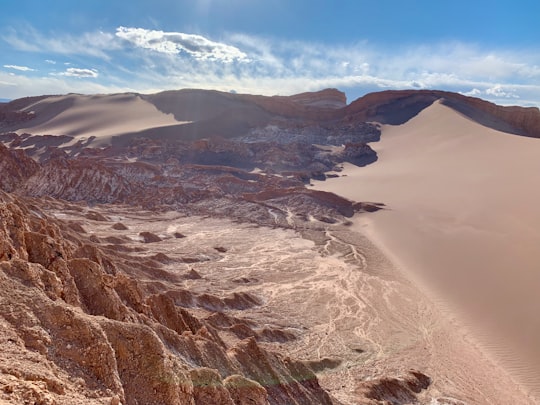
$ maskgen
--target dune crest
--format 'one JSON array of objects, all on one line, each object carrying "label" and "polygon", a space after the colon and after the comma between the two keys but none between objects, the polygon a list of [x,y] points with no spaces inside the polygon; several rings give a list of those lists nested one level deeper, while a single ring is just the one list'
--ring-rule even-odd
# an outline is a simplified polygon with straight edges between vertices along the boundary
[{"label": "dune crest", "polygon": [[142,99],[139,95],[131,94],[98,96],[70,95],[53,97],[31,104],[22,110],[28,112],[33,111],[38,117],[38,122],[33,122],[33,126],[19,129],[19,133],[29,132],[35,134],[67,135],[78,138],[83,137],[88,138],[93,137],[98,138],[97,143],[109,143],[112,136],[117,136],[146,129],[181,124],[172,115],[163,113],[150,103]]}]

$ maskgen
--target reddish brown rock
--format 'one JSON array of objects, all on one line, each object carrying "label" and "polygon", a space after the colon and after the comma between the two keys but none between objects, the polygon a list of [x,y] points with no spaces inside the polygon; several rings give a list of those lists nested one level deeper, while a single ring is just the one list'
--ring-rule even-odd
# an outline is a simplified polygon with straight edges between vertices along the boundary
[{"label": "reddish brown rock", "polygon": [[[0,193],[0,240],[4,242],[0,264],[0,324],[0,343],[7,332],[11,333],[10,342],[19,342],[16,350],[9,352],[10,375],[14,376],[2,394],[12,401],[55,401],[59,403],[69,397],[73,403],[92,403],[90,397],[111,403],[186,404],[245,404],[292,403],[328,404],[325,394],[317,384],[304,379],[315,378],[308,369],[259,347],[255,341],[239,344],[233,350],[220,336],[218,330],[190,312],[188,307],[224,310],[259,304],[251,294],[237,293],[223,298],[210,294],[194,294],[186,290],[150,294],[143,283],[123,273],[131,267],[123,253],[115,260],[113,250],[104,250],[99,244],[89,244],[78,239],[75,230],[28,207],[22,198]],[[37,359],[31,363],[39,365],[31,380],[44,382],[29,386],[24,379],[29,369],[24,360],[30,353]],[[271,377],[281,382],[278,387],[264,388]],[[223,315],[233,327],[244,321]],[[0,367],[6,359],[0,354]]]},{"label": "reddish brown rock", "polygon": [[225,405],[235,405],[229,392],[224,385],[219,374],[216,370],[205,368],[190,370],[190,376],[193,386],[193,393],[195,405],[212,405],[216,404]]},{"label": "reddish brown rock", "polygon": [[112,229],[119,230],[126,230],[128,229],[123,223],[117,222],[119,223],[115,223],[112,227]]},{"label": "reddish brown rock", "polygon": [[150,243],[161,242],[162,240],[160,237],[150,232],[145,231],[139,233],[139,236],[142,237],[144,243]]},{"label": "reddish brown rock", "polygon": [[163,404],[180,405],[192,403],[193,391],[192,383],[183,371],[178,361],[168,353],[159,338],[149,327],[142,325],[123,323],[102,319],[101,324],[114,351],[118,370],[118,374],[125,392],[126,404]]},{"label": "reddish brown rock", "polygon": [[361,398],[366,398],[365,404],[378,404],[382,402],[394,405],[404,405],[418,402],[417,394],[428,388],[431,383],[431,379],[423,373],[415,370],[410,370],[406,375],[399,377],[385,377],[367,382],[363,383],[358,387],[357,392]]},{"label": "reddish brown rock", "polygon": [[0,144],[0,173],[2,173],[0,177],[0,189],[9,192],[15,191],[22,184],[39,170],[39,165],[29,157],[21,150],[10,150],[1,143]]},{"label": "reddish brown rock", "polygon": [[269,405],[267,391],[258,383],[239,375],[233,375],[226,378],[223,382],[225,387],[229,392],[232,399],[235,405]]}]

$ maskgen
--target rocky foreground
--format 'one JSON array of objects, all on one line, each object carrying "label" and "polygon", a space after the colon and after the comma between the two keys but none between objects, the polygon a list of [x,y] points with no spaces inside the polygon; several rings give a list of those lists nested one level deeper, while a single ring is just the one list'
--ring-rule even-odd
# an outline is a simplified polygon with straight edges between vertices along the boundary
[{"label": "rocky foreground", "polygon": [[[45,97],[20,100],[1,106],[0,191],[0,400],[9,403],[40,404],[403,404],[436,401],[428,371],[412,369],[416,362],[406,360],[410,350],[396,341],[394,366],[373,368],[388,349],[377,346],[368,331],[382,327],[362,296],[343,297],[355,312],[341,314],[322,327],[326,312],[313,312],[303,307],[315,294],[304,286],[325,282],[335,267],[366,270],[365,281],[386,285],[386,277],[369,275],[366,259],[353,245],[338,238],[354,213],[381,210],[382,204],[353,202],[309,187],[310,180],[338,176],[344,161],[361,166],[374,162],[378,157],[367,143],[379,139],[379,125],[367,121],[394,122],[414,113],[440,93],[384,94],[368,105],[361,100],[346,106],[343,94],[329,89],[320,93],[277,98],[195,92],[143,96],[161,110],[193,124],[120,135],[105,145],[75,134],[22,133],[18,129],[55,118]],[[534,115],[526,111],[519,120],[491,119],[491,123],[507,125],[523,135],[535,136]],[[205,102],[211,114],[196,118],[185,97],[189,95]],[[462,109],[486,117],[491,110],[473,101]],[[324,262],[322,273],[298,275],[316,261]],[[366,330],[347,330],[347,325],[363,316]],[[332,301],[320,299],[317,310],[333,311]],[[446,397],[435,403],[460,404],[458,399]],[[368,283],[359,278],[346,293]],[[447,100],[461,100],[460,96],[445,93]],[[62,99],[66,108],[77,100]],[[299,261],[289,263],[286,258],[299,256]],[[349,276],[339,281],[348,286]]]}]

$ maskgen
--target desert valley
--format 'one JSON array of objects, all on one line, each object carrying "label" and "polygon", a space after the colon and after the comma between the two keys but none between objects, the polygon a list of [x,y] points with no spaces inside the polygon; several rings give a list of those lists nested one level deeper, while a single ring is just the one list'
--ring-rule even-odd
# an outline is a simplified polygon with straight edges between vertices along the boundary
[{"label": "desert valley", "polygon": [[540,112],[538,108],[506,107],[456,93],[425,90],[389,91],[369,94],[349,103],[341,90],[330,89],[291,96],[261,96],[202,90],[167,91],[155,94],[63,95],[27,97],[0,104],[0,404],[85,404],[294,405],[417,404],[446,405],[483,404],[536,404],[540,399],[540,297],[536,291],[540,283],[540,197],[535,177],[540,170]]}]

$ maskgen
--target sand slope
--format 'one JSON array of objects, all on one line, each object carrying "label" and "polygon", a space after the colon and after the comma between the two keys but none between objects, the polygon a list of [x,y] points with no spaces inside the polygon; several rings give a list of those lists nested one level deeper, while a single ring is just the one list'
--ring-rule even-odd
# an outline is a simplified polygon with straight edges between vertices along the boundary
[{"label": "sand slope", "polygon": [[493,356],[536,395],[540,394],[540,309],[540,193],[535,178],[540,172],[540,144],[539,140],[510,135],[481,126],[437,101],[407,123],[397,126],[384,126],[381,142],[372,144],[379,156],[378,162],[364,168],[347,166],[344,173],[348,176],[317,183],[316,187],[359,201],[375,201],[387,204],[387,210],[359,219],[359,226],[384,248],[406,272],[434,294],[445,307],[454,309]]},{"label": "sand slope", "polygon": [[20,129],[19,133],[28,132],[34,134],[68,135],[80,138],[97,137],[97,143],[108,143],[111,137],[152,128],[182,124],[174,118],[172,114],[166,114],[160,111],[149,102],[142,99],[139,95],[129,94],[84,96],[71,94],[66,96],[50,97],[28,106],[24,111],[36,111],[37,119],[33,121],[31,127]]}]

